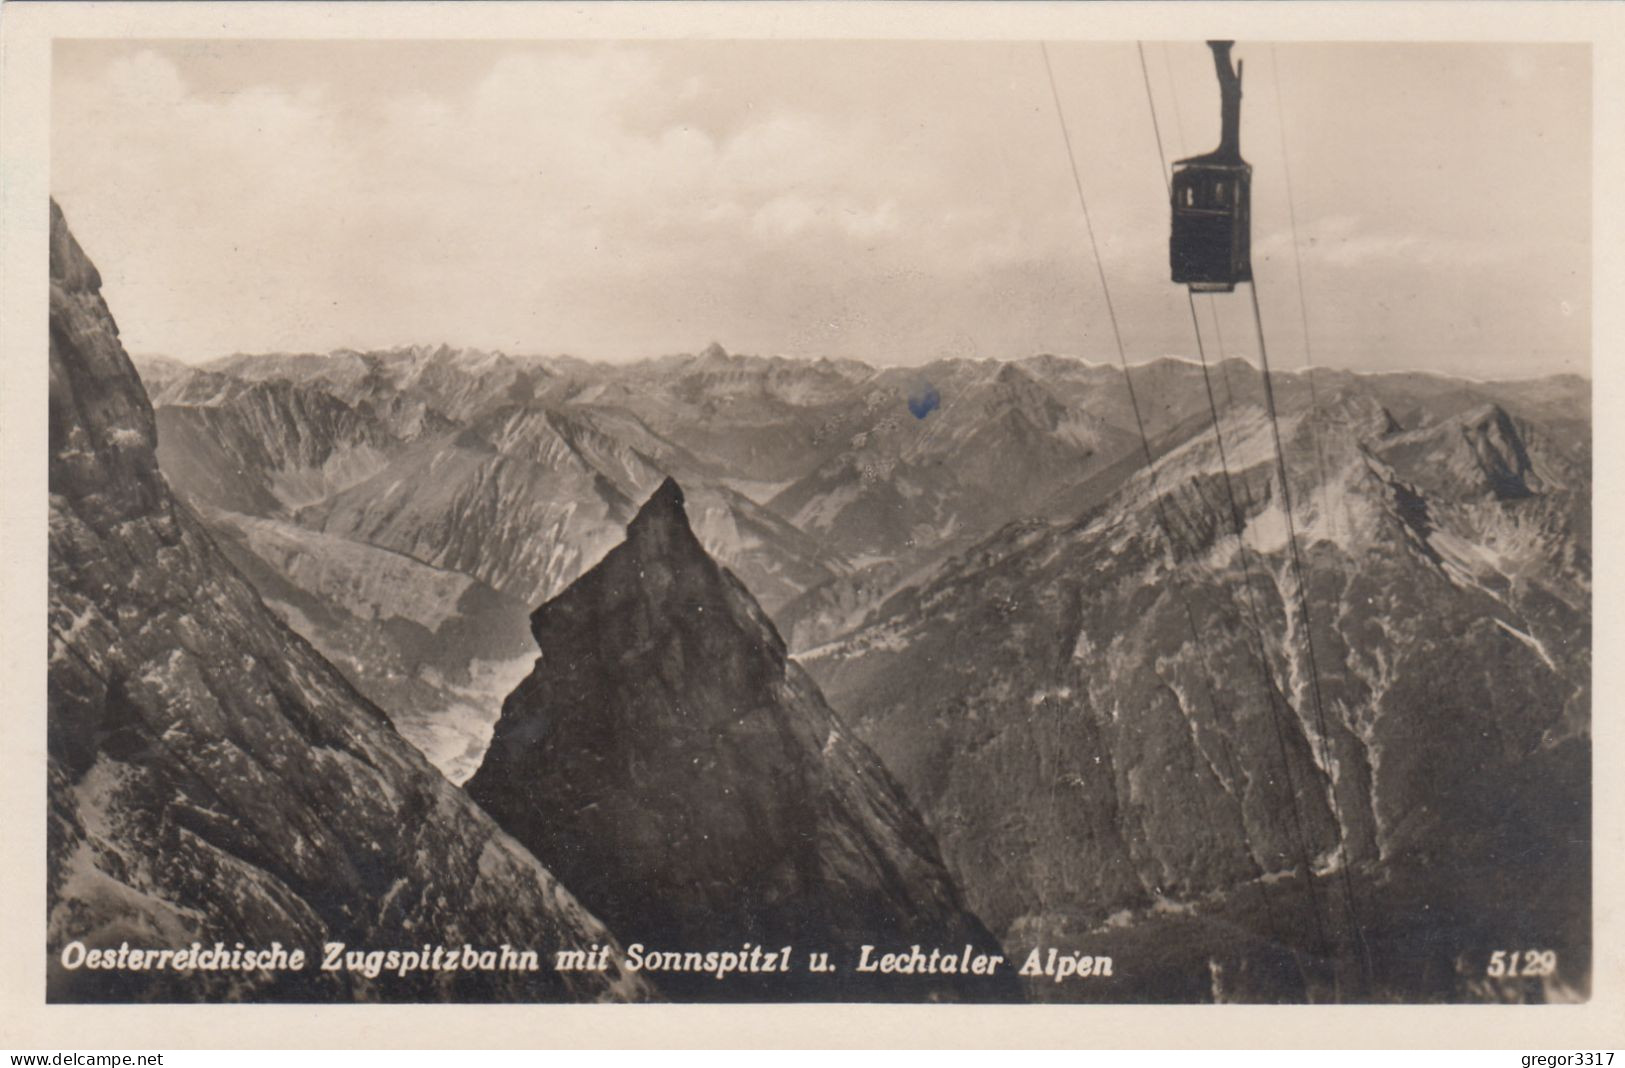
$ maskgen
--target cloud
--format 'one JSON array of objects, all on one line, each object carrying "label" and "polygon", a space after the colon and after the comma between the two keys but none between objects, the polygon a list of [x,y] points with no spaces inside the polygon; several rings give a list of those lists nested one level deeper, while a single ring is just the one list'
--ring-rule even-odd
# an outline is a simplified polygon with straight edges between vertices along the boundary
[{"label": "cloud", "polygon": [[1013,227],[994,212],[920,210],[955,199],[950,180],[920,156],[898,153],[881,125],[774,106],[722,130],[684,109],[702,95],[703,75],[670,71],[636,47],[595,46],[504,55],[462,92],[420,91],[342,102],[321,87],[254,85],[207,93],[190,84],[173,59],[152,49],[119,56],[97,73],[61,87],[56,187],[91,231],[120,233],[123,249],[114,280],[136,313],[217,319],[194,345],[320,345],[347,331],[356,343],[441,328],[455,307],[486,316],[481,332],[519,342],[537,325],[534,314],[501,303],[512,278],[561,295],[549,312],[561,312],[584,292],[638,291],[653,277],[702,271],[743,284],[764,270],[820,275],[836,267],[897,275],[934,261],[984,264],[1028,256],[1052,227]]},{"label": "cloud", "polygon": [[[100,268],[131,348],[196,359],[236,350],[383,345],[431,340],[622,358],[722,339],[731,348],[920,360],[947,352],[986,354],[1114,345],[1045,79],[1016,47],[968,44],[670,43],[433,44],[244,42],[232,52],[193,42],[79,42],[57,48],[53,123],[53,188]],[[1532,266],[1585,263],[1584,249],[1556,245],[1557,223],[1502,211],[1484,231],[1485,213],[1459,203],[1473,154],[1425,155],[1428,169],[1339,165],[1303,130],[1295,130],[1306,282],[1350,294],[1404,286],[1428,294],[1438,322],[1469,322],[1466,305]],[[1167,209],[1130,52],[1101,44],[1063,57],[1062,88],[1104,267],[1130,348],[1163,351],[1188,333],[1178,291],[1167,281]],[[1253,259],[1261,271],[1288,270],[1291,239],[1282,199],[1264,189],[1271,163],[1260,155]],[[1430,91],[1454,69],[1432,63],[1392,70]],[[1556,296],[1584,305],[1583,285],[1566,272]],[[1424,159],[1368,144],[1363,159]],[[1477,101],[1481,70],[1459,95]],[[1574,199],[1543,197],[1552,215]]]},{"label": "cloud", "polygon": [[[1514,268],[1527,252],[1514,243],[1472,239],[1450,234],[1411,230],[1402,232],[1386,226],[1373,225],[1357,215],[1333,214],[1300,222],[1297,251],[1308,270],[1357,271],[1380,271],[1401,265],[1445,269],[1474,269],[1501,266]],[[1289,229],[1275,229],[1253,243],[1255,260],[1290,259],[1293,254],[1293,232]]]}]

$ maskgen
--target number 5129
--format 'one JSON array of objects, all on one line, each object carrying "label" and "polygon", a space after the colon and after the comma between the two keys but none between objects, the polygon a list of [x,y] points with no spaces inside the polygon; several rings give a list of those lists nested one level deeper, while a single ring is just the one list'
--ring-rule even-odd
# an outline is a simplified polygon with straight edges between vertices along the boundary
[{"label": "number 5129", "polygon": [[1553,950],[1530,950],[1520,951],[1497,950],[1491,955],[1486,972],[1490,977],[1505,978],[1550,976],[1555,972],[1557,965],[1557,953]]}]

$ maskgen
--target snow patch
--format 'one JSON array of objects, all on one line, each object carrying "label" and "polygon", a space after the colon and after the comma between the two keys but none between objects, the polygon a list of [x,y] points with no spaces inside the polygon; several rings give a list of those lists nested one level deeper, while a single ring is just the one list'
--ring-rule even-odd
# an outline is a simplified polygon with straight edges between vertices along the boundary
[{"label": "snow patch", "polygon": [[1518,639],[1534,651],[1551,670],[1558,671],[1558,666],[1549,653],[1543,643],[1527,632],[1517,629],[1501,619],[1497,618],[1493,621],[1506,632]]}]

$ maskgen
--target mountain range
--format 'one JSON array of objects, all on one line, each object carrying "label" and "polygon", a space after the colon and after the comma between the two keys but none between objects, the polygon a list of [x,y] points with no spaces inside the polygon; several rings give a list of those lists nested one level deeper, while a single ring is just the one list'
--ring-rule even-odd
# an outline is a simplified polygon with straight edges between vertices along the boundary
[{"label": "mountain range", "polygon": [[[154,413],[157,465],[175,496],[275,617],[299,636],[616,932],[642,917],[671,937],[713,938],[721,915],[755,933],[793,924],[792,898],[865,902],[804,920],[845,940],[901,923],[905,911],[849,887],[843,862],[884,855],[911,873],[923,938],[945,931],[1020,957],[1033,947],[1085,944],[1137,965],[1091,984],[1027,983],[1029,996],[1078,1000],[1559,1000],[1585,996],[1590,966],[1590,382],[1573,375],[1489,383],[1424,373],[1276,372],[1268,388],[1250,363],[1163,359],[1124,370],[1068,356],[939,361],[916,368],[734,355],[717,346],[621,365],[430,346],[361,353],[232,355],[197,367],[138,359]],[[1485,975],[1487,947],[1553,950],[1552,973],[1509,983]],[[714,910],[725,886],[737,888],[766,927]],[[692,866],[651,859],[654,841],[695,843]],[[786,834],[807,848],[782,879]],[[740,795],[715,796],[695,760]]]},{"label": "mountain range", "polygon": [[[535,631],[534,667],[506,700],[493,742],[441,748],[404,701],[390,717],[293,629],[362,642],[344,663],[378,687],[397,663],[423,674],[445,659],[487,652],[513,602],[469,575],[296,523],[319,476],[347,482],[355,470],[331,461],[359,442],[400,449],[339,400],[279,380],[224,387],[178,419],[200,432],[182,440],[206,462],[171,464],[193,503],[178,498],[160,468],[163,432],[99,293],[100,280],[53,202],[51,235],[48,992],[51,1001],[249,1001],[864,1000],[1019,999],[1014,972],[973,981],[961,968],[867,978],[846,959],[862,938],[906,954],[913,939],[952,961],[995,958],[1003,949],[965,905],[928,828],[871,751],[855,740],[787,652],[754,596],[700,544],[676,482],[665,477],[628,522],[624,542],[520,625]],[[260,474],[261,497],[207,498],[249,480],[186,480],[209,465]],[[679,961],[739,958],[736,973],[647,963],[648,940]],[[563,438],[518,432],[505,445],[555,447]],[[636,458],[586,437],[599,463]],[[454,782],[460,763],[479,766],[466,791]],[[224,507],[247,499],[268,514],[252,515]],[[816,950],[840,963],[810,967]]]},{"label": "mountain range", "polygon": [[[1127,431],[1063,402],[1015,365],[950,360],[910,376],[847,362],[732,357],[715,344],[696,356],[667,357],[614,369],[562,357],[515,357],[441,346],[366,353],[235,355],[192,369],[164,359],[142,360],[159,426],[159,460],[165,476],[282,615],[457,778],[466,775],[531,647],[521,611],[557,594],[615,545],[642,501],[668,476],[682,479],[690,521],[709,553],[741,577],[794,645],[816,644],[853,623],[907,578],[1058,493],[1079,469],[1094,470],[1126,452]],[[964,424],[912,417],[903,395],[923,373],[935,375]],[[1031,477],[1018,481],[1000,477],[1006,467],[1024,467]]]}]

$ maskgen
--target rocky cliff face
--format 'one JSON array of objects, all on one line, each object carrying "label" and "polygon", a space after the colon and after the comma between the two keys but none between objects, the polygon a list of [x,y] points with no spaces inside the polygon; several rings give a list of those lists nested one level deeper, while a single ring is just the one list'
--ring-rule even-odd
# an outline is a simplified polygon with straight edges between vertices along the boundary
[{"label": "rocky cliff face", "polygon": [[65,945],[183,948],[193,942],[299,947],[318,958],[329,939],[357,948],[414,948],[424,943],[526,948],[603,944],[612,937],[528,852],[439,774],[317,653],[276,619],[158,476],[153,415],[99,292],[99,278],[53,203],[51,227],[50,390],[50,553],[48,993],[52,1000],[341,999],[579,999],[640,997],[647,990],[636,978],[617,973],[441,972],[368,980],[353,972],[227,972],[94,971],[64,969],[58,956]]},{"label": "rocky cliff face", "polygon": [[[469,793],[590,901],[594,910],[652,947],[697,951],[749,942],[796,946],[796,970],[723,987],[708,977],[670,976],[668,988],[684,997],[1000,997],[1011,988],[983,980],[962,983],[954,976],[857,976],[852,970],[858,945],[994,946],[941,866],[933,839],[876,757],[850,734],[786,651],[772,625],[742,584],[708,557],[688,525],[680,488],[668,479],[628,526],[625,542],[532,617],[540,655],[534,673],[509,697],[484,762],[468,784]],[[813,977],[803,969],[805,951],[829,949],[842,971]]]}]

